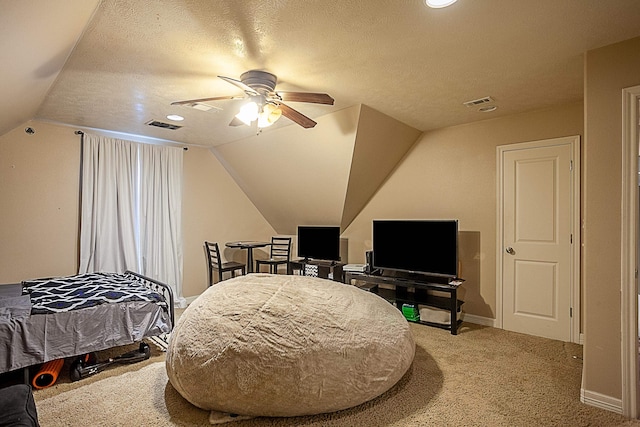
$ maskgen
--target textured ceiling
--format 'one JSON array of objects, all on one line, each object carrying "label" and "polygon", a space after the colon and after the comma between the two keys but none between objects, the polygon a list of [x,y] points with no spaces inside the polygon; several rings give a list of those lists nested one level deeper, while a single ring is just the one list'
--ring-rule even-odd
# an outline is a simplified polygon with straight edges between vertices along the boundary
[{"label": "textured ceiling", "polygon": [[[312,118],[362,103],[421,131],[580,100],[583,92],[583,52],[640,35],[640,0],[460,0],[447,9],[428,9],[422,0],[169,0],[104,0],[92,14],[95,3],[85,0],[37,0],[26,2],[2,0],[1,43],[6,60],[0,72],[3,115],[0,119],[0,134],[33,117],[80,127],[109,130],[212,147],[251,136],[255,128],[227,126],[242,101],[232,100],[215,102],[216,109],[206,112],[183,106],[170,106],[173,101],[211,96],[243,94],[240,90],[216,76],[238,77],[247,69],[265,69],[279,76],[278,89],[328,93],[335,98],[335,106],[294,103],[289,104]],[[148,120],[165,120],[173,112],[187,117],[178,131],[147,127]],[[499,110],[489,114],[464,106],[462,102],[492,95]],[[274,127],[294,125],[284,117]]]}]

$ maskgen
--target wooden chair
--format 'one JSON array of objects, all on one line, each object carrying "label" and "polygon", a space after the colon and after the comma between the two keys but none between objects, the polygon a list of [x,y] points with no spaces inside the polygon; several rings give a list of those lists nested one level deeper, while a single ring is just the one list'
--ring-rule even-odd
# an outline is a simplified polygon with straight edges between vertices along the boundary
[{"label": "wooden chair", "polygon": [[246,266],[242,263],[233,261],[223,262],[220,253],[218,243],[214,243],[205,241],[205,247],[208,265],[208,276],[209,286],[213,286],[214,282],[213,275],[214,271],[218,271],[218,281],[223,281],[223,272],[230,272],[232,277],[236,277],[236,272],[240,271],[242,276],[246,274]]},{"label": "wooden chair", "polygon": [[279,265],[286,265],[286,274],[289,274],[290,270],[290,266],[289,265],[290,261],[291,237],[271,237],[270,254],[270,259],[256,260],[256,272],[260,272],[260,265],[269,265],[269,272],[273,274],[277,274]]}]

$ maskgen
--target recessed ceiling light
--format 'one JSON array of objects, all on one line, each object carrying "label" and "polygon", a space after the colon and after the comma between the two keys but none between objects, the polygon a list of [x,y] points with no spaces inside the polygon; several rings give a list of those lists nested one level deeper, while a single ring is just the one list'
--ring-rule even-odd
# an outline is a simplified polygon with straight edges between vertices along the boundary
[{"label": "recessed ceiling light", "polygon": [[451,5],[457,1],[458,0],[426,0],[427,7],[428,6],[432,8],[443,8]]},{"label": "recessed ceiling light", "polygon": [[497,110],[498,107],[494,105],[489,105],[491,106],[486,106],[479,108],[479,110],[477,111],[484,112],[492,112],[496,110]]},{"label": "recessed ceiling light", "polygon": [[170,114],[172,115],[166,115],[167,119],[174,121],[180,121],[184,120],[184,117],[174,114]]}]

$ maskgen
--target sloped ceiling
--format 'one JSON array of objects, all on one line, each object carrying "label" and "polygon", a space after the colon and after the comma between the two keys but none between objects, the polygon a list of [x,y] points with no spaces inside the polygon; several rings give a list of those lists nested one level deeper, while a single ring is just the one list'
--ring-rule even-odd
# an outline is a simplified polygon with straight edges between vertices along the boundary
[{"label": "sloped ceiling", "polygon": [[99,0],[89,0],[80,2],[58,1],[26,1],[0,0],[0,47],[4,58],[0,70],[0,135],[33,118],[36,114],[51,87],[60,74],[98,4]]},{"label": "sloped ceiling", "polygon": [[358,122],[358,127],[352,159],[349,179],[347,186],[341,225],[344,230],[358,214],[397,165],[408,152],[421,134],[421,132],[367,106],[362,106]]},{"label": "sloped ceiling", "polygon": [[278,234],[295,235],[297,225],[339,225],[345,229],[373,195],[379,186],[413,145],[421,132],[365,106],[355,106],[318,118],[318,132],[306,134],[304,129],[294,126],[285,128],[231,144],[220,145],[212,150]]},{"label": "sloped ceiling", "polygon": [[[0,135],[31,119],[57,123],[91,131],[114,132],[127,139],[158,141],[211,148],[278,233],[290,233],[294,223],[340,224],[345,228],[424,131],[578,101],[583,98],[583,55],[585,51],[640,36],[640,0],[561,0],[460,0],[446,9],[429,9],[422,0],[156,0],[0,0],[0,45],[5,59],[0,70]],[[174,101],[222,95],[242,95],[242,91],[217,76],[236,78],[249,69],[263,69],[278,75],[278,90],[330,93],[336,105],[293,103],[293,107],[319,123],[314,129],[302,129],[284,117],[258,135],[255,126],[227,126],[243,101],[231,100],[215,102],[207,112],[170,104]],[[490,95],[497,110],[488,115],[462,103]],[[150,120],[168,121],[167,114],[179,114],[185,117],[176,131],[146,125]]]},{"label": "sloped ceiling", "polygon": [[[492,95],[498,108],[491,117],[522,112],[580,100],[583,92],[583,52],[640,35],[640,3],[636,0],[520,0],[460,0],[447,9],[429,9],[422,0],[174,0],[158,1],[136,0],[0,0],[3,64],[0,71],[2,110],[0,134],[31,118],[205,146],[216,146],[252,136],[256,129],[228,126],[241,101],[220,101],[208,112],[170,105],[172,101],[221,95],[243,94],[239,89],[219,79],[219,75],[237,78],[248,69],[265,69],[279,76],[278,89],[329,93],[337,101],[335,106],[296,103],[295,107],[313,119],[361,103],[421,131],[486,119],[487,115],[462,105],[466,101]],[[164,120],[170,112],[186,116],[177,132],[145,125],[149,120]],[[265,133],[292,124],[288,119],[282,119]]]}]

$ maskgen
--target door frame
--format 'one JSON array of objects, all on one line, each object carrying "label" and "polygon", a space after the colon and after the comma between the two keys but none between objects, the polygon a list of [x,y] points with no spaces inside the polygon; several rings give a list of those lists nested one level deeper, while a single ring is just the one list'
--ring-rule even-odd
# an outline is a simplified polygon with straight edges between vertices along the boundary
[{"label": "door frame", "polygon": [[638,158],[639,154],[638,139],[638,104],[640,100],[640,86],[622,89],[622,175],[621,244],[621,332],[622,336],[621,345],[622,367],[622,414],[631,418],[638,418],[639,414],[638,391],[638,339],[639,335],[638,326],[638,287],[637,283],[638,267],[638,222],[639,218],[638,195]]},{"label": "door frame", "polygon": [[503,226],[504,222],[503,213],[504,200],[503,187],[504,176],[503,172],[504,162],[504,153],[508,151],[547,147],[570,143],[572,151],[572,163],[573,173],[571,177],[571,231],[572,235],[570,277],[571,275],[571,303],[572,313],[570,338],[572,343],[580,343],[581,309],[581,300],[580,277],[581,273],[580,252],[581,233],[580,222],[580,178],[581,174],[580,141],[580,135],[497,146],[497,183],[496,268],[496,326],[504,330],[503,319],[503,247],[504,235]]}]

